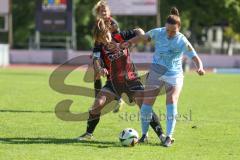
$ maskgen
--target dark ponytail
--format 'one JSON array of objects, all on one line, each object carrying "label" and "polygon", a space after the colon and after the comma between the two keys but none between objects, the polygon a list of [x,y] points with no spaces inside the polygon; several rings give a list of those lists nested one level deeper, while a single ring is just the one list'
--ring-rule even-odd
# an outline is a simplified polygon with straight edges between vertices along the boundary
[{"label": "dark ponytail", "polygon": [[170,11],[170,14],[167,18],[166,23],[174,25],[176,24],[179,25],[180,28],[181,24],[181,20],[179,14],[180,16],[178,9],[176,7],[172,7]]},{"label": "dark ponytail", "polygon": [[170,15],[174,15],[179,16],[179,12],[177,8],[176,7],[172,7],[170,13]]}]

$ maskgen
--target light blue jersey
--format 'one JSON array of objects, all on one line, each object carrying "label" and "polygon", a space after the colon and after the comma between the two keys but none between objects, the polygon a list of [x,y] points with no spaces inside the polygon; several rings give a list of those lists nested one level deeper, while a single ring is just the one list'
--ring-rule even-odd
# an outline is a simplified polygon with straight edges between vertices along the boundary
[{"label": "light blue jersey", "polygon": [[183,34],[179,32],[172,38],[168,38],[167,32],[165,27],[162,28],[157,28],[149,31],[145,34],[148,35],[154,41],[155,45],[155,52],[153,58],[153,64],[156,64],[164,66],[167,68],[167,72],[163,75],[168,76],[176,76],[181,75],[183,74],[182,65],[182,58],[183,54],[187,55],[190,59],[198,54],[196,52],[190,43],[187,39]]}]

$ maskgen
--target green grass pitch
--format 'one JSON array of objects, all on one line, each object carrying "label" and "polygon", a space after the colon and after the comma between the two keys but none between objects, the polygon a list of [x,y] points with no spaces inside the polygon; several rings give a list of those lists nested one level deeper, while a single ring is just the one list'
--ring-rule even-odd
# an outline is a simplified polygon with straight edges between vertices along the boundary
[{"label": "green grass pitch", "polygon": [[[118,135],[122,129],[129,127],[136,129],[140,134],[140,123],[138,119],[138,109],[134,106],[125,106],[118,114],[110,113],[102,117],[100,122],[95,132],[95,141],[85,143],[72,140],[83,133],[86,127],[86,122],[69,122],[63,121],[57,118],[54,112],[55,105],[60,101],[64,99],[72,99],[74,101],[71,111],[77,113],[87,111],[94,99],[86,97],[66,95],[55,92],[49,87],[48,80],[52,70],[46,69],[21,69],[9,68],[7,69],[0,69],[0,160],[7,160],[77,160],[128,159],[144,160],[148,159],[173,160],[177,159],[198,160],[215,160],[240,159],[240,143],[239,139],[240,127],[240,75],[224,75],[208,73],[205,77],[200,77],[194,73],[189,73],[185,75],[184,86],[179,102],[178,111],[182,116],[177,123],[175,133],[176,143],[170,148],[165,148],[159,145],[159,141],[151,129],[149,133],[149,144],[136,145],[135,147],[122,147],[119,142]],[[84,72],[80,70],[76,70],[66,79],[66,84],[81,85],[92,87],[92,83],[83,82],[83,76]],[[156,101],[154,109],[157,113],[165,113],[164,95]],[[162,121],[163,125],[165,129],[165,121]]]}]

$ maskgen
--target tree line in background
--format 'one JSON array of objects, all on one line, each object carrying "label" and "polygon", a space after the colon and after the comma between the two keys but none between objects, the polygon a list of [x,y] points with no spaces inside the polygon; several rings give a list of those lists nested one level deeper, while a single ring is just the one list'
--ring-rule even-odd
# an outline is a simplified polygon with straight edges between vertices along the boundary
[{"label": "tree line in background", "polygon": [[[240,0],[210,0],[206,1],[202,0],[161,0],[160,6],[161,20],[162,27],[169,12],[171,6],[175,6],[179,9],[182,21],[182,30],[183,34],[187,30],[191,32],[190,41],[194,44],[201,44],[203,35],[203,29],[207,29],[213,25],[217,25],[221,26],[224,33],[224,37],[223,41],[231,42],[233,40],[240,40]],[[13,48],[28,48],[29,38],[34,36],[35,30],[35,1],[23,0],[12,0],[13,24]],[[95,19],[92,14],[92,9],[98,0],[74,0],[75,6],[76,27],[77,37],[77,46],[78,50],[87,50],[91,49],[93,44],[92,37],[92,29],[95,22]],[[146,31],[156,27],[156,17],[150,16],[117,16],[115,17],[118,21],[121,29],[128,29],[137,27],[141,27]]]}]

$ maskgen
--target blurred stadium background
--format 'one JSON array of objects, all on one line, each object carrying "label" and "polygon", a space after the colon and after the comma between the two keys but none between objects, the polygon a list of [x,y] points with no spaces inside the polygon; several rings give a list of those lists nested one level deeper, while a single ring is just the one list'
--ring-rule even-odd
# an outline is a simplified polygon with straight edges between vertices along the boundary
[{"label": "blurred stadium background", "polygon": [[[30,0],[0,0],[0,44],[1,54],[0,63],[3,67],[9,64],[59,64],[79,55],[89,55],[93,46],[92,31],[95,19],[92,14],[92,9],[98,0]],[[171,6],[176,6],[179,8],[182,20],[182,27],[181,32],[187,36],[200,55],[206,68],[240,68],[240,0],[211,0],[207,1],[195,0],[127,0],[108,0],[112,12],[112,16],[117,19],[122,30],[131,28],[140,27],[147,31],[158,26],[164,26],[165,20]],[[139,44],[133,51],[133,59],[137,62],[150,62],[152,53],[154,49],[152,44]],[[236,69],[227,71],[239,72]]]}]

